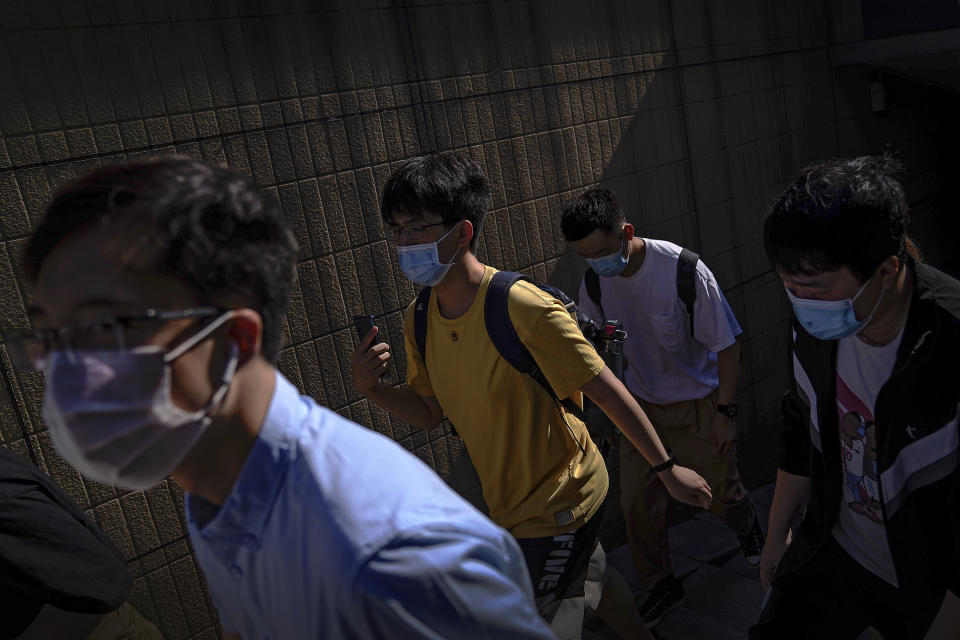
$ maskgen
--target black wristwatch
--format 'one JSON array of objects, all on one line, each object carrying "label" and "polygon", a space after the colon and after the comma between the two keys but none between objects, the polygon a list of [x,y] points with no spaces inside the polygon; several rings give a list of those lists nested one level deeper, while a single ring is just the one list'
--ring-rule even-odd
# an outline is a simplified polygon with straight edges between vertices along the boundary
[{"label": "black wristwatch", "polygon": [[654,473],[659,473],[668,470],[676,465],[677,461],[674,453],[671,450],[668,454],[668,459],[664,462],[658,465],[650,467]]},{"label": "black wristwatch", "polygon": [[716,407],[717,411],[731,418],[736,417],[738,410],[738,405],[733,402],[726,404],[718,404]]}]

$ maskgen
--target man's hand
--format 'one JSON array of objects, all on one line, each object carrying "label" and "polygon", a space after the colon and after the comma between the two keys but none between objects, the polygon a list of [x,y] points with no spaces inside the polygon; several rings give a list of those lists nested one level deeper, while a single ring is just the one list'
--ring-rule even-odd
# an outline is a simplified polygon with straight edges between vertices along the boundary
[{"label": "man's hand", "polygon": [[378,327],[374,326],[368,334],[362,338],[357,349],[351,359],[351,369],[353,382],[356,390],[363,395],[368,395],[377,384],[381,375],[386,371],[391,356],[389,344],[381,343],[371,346],[372,341],[379,331]]},{"label": "man's hand", "polygon": [[714,452],[720,455],[728,455],[732,449],[736,440],[736,425],[734,419],[718,411],[714,415],[712,423],[712,432],[711,436],[714,448]]},{"label": "man's hand", "polygon": [[675,465],[667,470],[657,474],[672,497],[681,502],[708,509],[712,501],[712,491],[708,484],[701,476],[691,469]]},{"label": "man's hand", "polygon": [[790,542],[790,534],[789,531],[786,538],[768,535],[761,553],[760,568],[760,578],[762,587],[764,591],[768,589],[773,576],[786,549]]}]

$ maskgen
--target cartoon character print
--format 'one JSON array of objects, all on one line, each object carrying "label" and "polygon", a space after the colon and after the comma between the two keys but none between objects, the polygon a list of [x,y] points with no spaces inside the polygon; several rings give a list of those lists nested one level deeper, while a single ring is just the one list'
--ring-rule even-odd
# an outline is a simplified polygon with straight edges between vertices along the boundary
[{"label": "cartoon character print", "polygon": [[880,501],[877,444],[878,438],[877,429],[872,412],[865,402],[852,391],[839,374],[837,380],[837,396],[840,425],[841,454],[843,459],[844,485],[844,500],[851,511],[862,515],[874,523],[882,524],[883,520]]},{"label": "cartoon character print", "polygon": [[842,416],[840,427],[841,452],[845,473],[844,493],[846,501],[851,508],[862,513],[862,505],[859,504],[860,498],[859,486],[864,475],[864,455],[866,432],[863,416],[858,411],[851,411]]},{"label": "cartoon character print", "polygon": [[[860,486],[860,501],[856,504],[865,508],[862,512],[872,521],[878,523],[882,522],[882,517],[878,484],[877,455],[877,429],[875,423],[871,421],[866,426],[866,444],[864,464],[864,473]],[[854,510],[858,509],[851,505]]]}]

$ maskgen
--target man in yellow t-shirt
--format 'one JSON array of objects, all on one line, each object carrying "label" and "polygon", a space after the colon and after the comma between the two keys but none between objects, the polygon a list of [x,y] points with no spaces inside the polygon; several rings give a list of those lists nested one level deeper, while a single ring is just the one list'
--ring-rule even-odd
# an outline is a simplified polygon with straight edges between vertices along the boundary
[{"label": "man in yellow t-shirt", "polygon": [[[418,428],[436,428],[446,416],[456,426],[477,469],[492,519],[517,537],[532,577],[538,607],[559,638],[580,638],[584,607],[590,605],[622,637],[648,637],[622,576],[607,570],[598,537],[601,511],[609,482],[602,459],[583,425],[530,376],[517,370],[498,354],[486,330],[483,309],[490,280],[496,270],[479,262],[474,252],[479,228],[490,203],[490,186],[476,162],[454,155],[431,154],[409,160],[388,179],[383,191],[381,213],[395,243],[401,269],[414,283],[431,287],[424,363],[413,337],[413,303],[405,313],[407,388],[388,386],[378,381],[390,362],[390,344],[372,344],[377,328],[362,338],[352,360],[352,375],[357,390],[397,417]],[[558,397],[579,403],[584,393],[603,410],[653,466],[672,495],[679,500],[707,508],[712,497],[705,481],[692,470],[674,465],[639,406],[595,352],[563,305],[536,287],[520,281],[509,290],[508,311],[511,322]]]}]

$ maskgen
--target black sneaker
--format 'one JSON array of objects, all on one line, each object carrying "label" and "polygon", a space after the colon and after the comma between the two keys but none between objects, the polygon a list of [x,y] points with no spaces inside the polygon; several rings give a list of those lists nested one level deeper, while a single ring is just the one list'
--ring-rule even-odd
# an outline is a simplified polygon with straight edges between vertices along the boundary
[{"label": "black sneaker", "polygon": [[681,581],[671,574],[656,583],[648,597],[639,608],[639,613],[648,628],[656,626],[664,615],[680,606],[684,601],[684,592]]},{"label": "black sneaker", "polygon": [[746,535],[742,536],[738,536],[742,552],[747,562],[751,566],[756,566],[760,564],[761,554],[765,541],[765,537],[758,518],[755,516],[752,527]]}]

